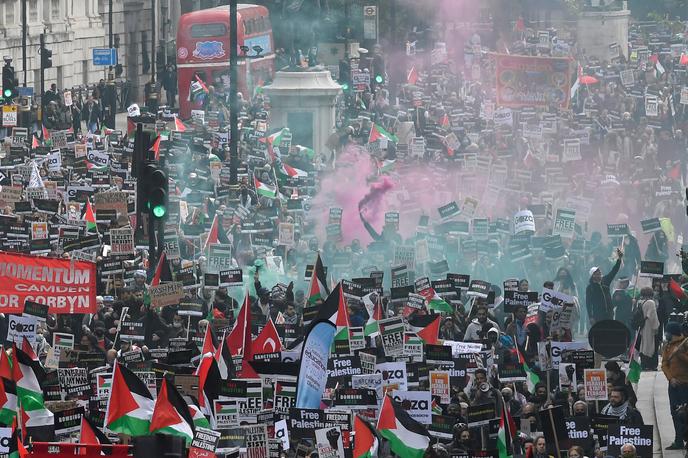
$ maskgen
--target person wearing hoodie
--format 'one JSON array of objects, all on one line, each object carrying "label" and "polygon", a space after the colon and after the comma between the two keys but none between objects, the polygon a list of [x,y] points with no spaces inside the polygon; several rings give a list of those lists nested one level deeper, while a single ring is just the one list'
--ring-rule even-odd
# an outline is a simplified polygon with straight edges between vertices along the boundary
[{"label": "person wearing hoodie", "polygon": [[610,290],[610,286],[613,280],[620,268],[623,256],[623,252],[617,248],[617,260],[613,268],[607,275],[603,276],[599,267],[592,267],[589,271],[589,283],[586,289],[586,305],[590,319],[591,326],[600,321],[609,319],[613,319],[613,305]]},{"label": "person wearing hoodie", "polygon": [[500,329],[496,323],[488,318],[488,307],[481,305],[476,308],[476,316],[467,327],[464,337],[464,341],[480,341],[487,337],[487,331],[492,328]]}]

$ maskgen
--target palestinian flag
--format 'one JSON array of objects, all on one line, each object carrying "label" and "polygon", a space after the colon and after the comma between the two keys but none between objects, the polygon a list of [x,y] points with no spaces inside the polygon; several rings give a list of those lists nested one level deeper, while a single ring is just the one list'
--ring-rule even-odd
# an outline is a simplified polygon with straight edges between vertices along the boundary
[{"label": "palestinian flag", "polygon": [[8,426],[12,424],[16,418],[17,408],[17,396],[16,385],[14,381],[3,378],[0,381],[0,424]]},{"label": "palestinian flag", "polygon": [[432,287],[429,287],[417,293],[421,295],[425,298],[429,310],[435,310],[441,312],[453,313],[453,309],[452,306],[439,296]]},{"label": "palestinian flag", "polygon": [[377,165],[378,169],[378,174],[382,174],[391,172],[395,169],[396,161],[397,160],[391,160],[387,159],[382,161],[378,161]]},{"label": "palestinian flag", "polygon": [[422,458],[430,443],[430,436],[427,430],[422,424],[411,418],[407,411],[405,410],[389,396],[385,396],[378,419],[377,425],[377,429],[383,437],[389,441],[392,452],[400,458]]},{"label": "palestinian flag", "polygon": [[51,139],[50,138],[50,134],[49,130],[44,126],[46,125],[42,125],[42,135],[44,144],[47,140]]},{"label": "palestinian flag", "polygon": [[354,435],[354,441],[353,458],[371,458],[377,454],[379,443],[377,436],[372,426],[366,421],[359,416],[355,414],[353,427]]},{"label": "palestinian flag", "polygon": [[373,143],[383,138],[384,138],[395,143],[398,142],[397,136],[386,131],[383,127],[376,123],[371,128],[369,136],[368,143]]},{"label": "palestinian flag", "polygon": [[370,299],[371,293],[362,298],[368,312],[369,318],[364,327],[364,336],[369,337],[374,337],[379,335],[379,321],[385,318],[382,307],[381,296],[377,294],[377,299],[374,305]]},{"label": "palestinian flag", "polygon": [[32,138],[31,149],[35,149],[39,147],[40,145],[38,138],[34,133],[32,136]]},{"label": "palestinian flag", "polygon": [[108,445],[112,443],[103,432],[85,415],[83,415],[81,423],[80,436],[79,443],[89,445]]},{"label": "palestinian flag", "polygon": [[28,412],[46,410],[44,403],[43,390],[41,385],[45,378],[45,372],[39,361],[32,359],[30,355],[14,346],[14,355],[13,378],[16,384],[16,391],[19,404],[22,408]]},{"label": "palestinian flag", "polygon": [[198,390],[197,395],[200,411],[204,414],[213,418],[213,407],[214,401],[218,399],[220,390],[220,386],[222,382],[217,363],[212,354],[205,354],[202,358],[195,374],[198,376]]},{"label": "palestinian flag", "polygon": [[211,428],[210,424],[207,419],[196,405],[192,403],[188,403],[188,409],[193,421],[194,428],[202,427],[203,428]]},{"label": "palestinian flag", "polygon": [[516,432],[515,422],[506,408],[504,402],[501,402],[501,411],[499,427],[497,439],[499,458],[507,458],[513,456],[513,449],[512,442],[515,436]]},{"label": "palestinian flag", "polygon": [[48,442],[53,441],[55,437],[54,416],[52,412],[45,408],[31,411],[27,411],[22,407],[20,410],[21,425],[23,440],[26,442]]},{"label": "palestinian flag", "polygon": [[211,326],[207,324],[201,351],[201,355],[206,355],[204,354],[210,353],[214,355],[216,352],[216,340],[212,332]]},{"label": "palestinian flag", "polygon": [[236,373],[233,360],[225,338],[226,331],[223,335],[221,340],[214,355],[214,357],[217,362],[221,377],[223,380],[235,378]]},{"label": "palestinian flag", "polygon": [[86,222],[86,226],[87,232],[95,231],[96,233],[98,232],[96,218],[89,199],[87,200],[83,217]]},{"label": "palestinian flag", "polygon": [[438,404],[437,400],[433,398],[431,404],[431,408],[432,414],[437,415],[442,415],[442,407]]},{"label": "palestinian flag", "polygon": [[159,285],[163,281],[171,281],[171,274],[167,260],[165,251],[163,251],[158,261],[150,286],[155,286]]},{"label": "palestinian flag", "polygon": [[132,436],[141,436],[149,434],[152,415],[156,403],[146,385],[130,370],[120,364],[115,363],[111,389],[108,399],[104,425],[111,431]]},{"label": "palestinian flag", "polygon": [[515,338],[513,338],[515,348],[518,358],[518,360],[526,374],[526,378],[527,386],[529,392],[533,392],[535,385],[541,381],[538,375],[530,369],[525,359],[521,353],[518,348],[517,342]]},{"label": "palestinian flag", "polygon": [[181,132],[185,132],[187,128],[186,127],[182,121],[177,117],[176,116],[174,121],[175,123],[175,131]]},{"label": "palestinian flag", "polygon": [[29,453],[24,446],[20,436],[16,421],[12,423],[12,435],[10,439],[8,450],[8,458],[19,458],[30,457]]},{"label": "palestinian flag", "polygon": [[337,296],[338,306],[335,320],[336,330],[332,346],[332,353],[339,354],[350,354],[350,336],[349,331],[350,325],[348,315],[348,309],[345,298],[340,285],[339,289],[340,293]]},{"label": "palestinian flag", "polygon": [[627,375],[628,380],[632,383],[638,383],[639,381],[642,369],[641,370],[640,358],[639,354],[636,350],[636,344],[639,336],[640,330],[638,330],[629,351],[629,359]]},{"label": "palestinian flag", "polygon": [[273,199],[277,198],[277,189],[275,186],[271,186],[267,184],[260,181],[254,175],[254,184],[256,192],[259,196],[261,196]]},{"label": "palestinian flag", "polygon": [[[343,309],[344,315],[348,315],[346,312],[346,307],[342,308],[343,298],[341,283],[338,283],[333,290],[327,297],[323,304],[319,307],[318,314],[314,321],[327,320],[336,326],[340,324],[344,322],[339,317]],[[337,330],[340,330],[338,326]]]},{"label": "palestinian flag", "polygon": [[310,282],[308,300],[308,305],[313,306],[320,300],[324,300],[329,295],[329,291],[327,287],[327,283],[326,276],[320,256],[318,252]]},{"label": "palestinian flag", "polygon": [[162,384],[155,403],[152,420],[150,424],[150,433],[158,433],[167,434],[184,438],[188,446],[191,442],[194,435],[194,424],[187,405],[173,384],[167,378],[163,378]]},{"label": "palestinian flag", "polygon": [[290,143],[291,139],[291,133],[288,128],[284,128],[279,131],[274,133],[266,138],[268,152],[273,163],[277,159],[281,159],[281,148],[283,140],[285,140],[285,143]]},{"label": "palestinian flag", "polygon": [[414,332],[427,344],[435,345],[438,341],[438,337],[441,320],[440,314],[431,314],[429,315],[421,315],[413,316],[409,322],[410,330]]},{"label": "palestinian flag", "polygon": [[292,167],[285,163],[280,162],[280,166],[277,168],[276,172],[279,177],[286,178],[292,178],[307,177],[308,173],[302,170]]},{"label": "palestinian flag", "polygon": [[137,125],[129,118],[127,118],[127,136],[130,140],[134,138],[137,129]]}]

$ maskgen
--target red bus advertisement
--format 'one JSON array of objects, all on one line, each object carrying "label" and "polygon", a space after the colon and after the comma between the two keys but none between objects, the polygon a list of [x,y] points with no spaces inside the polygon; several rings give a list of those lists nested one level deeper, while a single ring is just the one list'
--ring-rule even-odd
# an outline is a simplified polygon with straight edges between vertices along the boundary
[{"label": "red bus advertisement", "polygon": [[[193,83],[200,81],[204,87],[214,86],[228,92],[229,82],[229,6],[222,6],[192,12],[182,15],[179,21],[177,36],[177,60],[180,116],[183,120],[191,117],[191,110],[203,110],[204,97],[190,96]],[[274,72],[274,60],[273,35],[267,7],[241,3],[238,8],[238,88],[245,98],[250,98],[255,86],[272,79]],[[197,82],[196,89],[200,86]]]}]

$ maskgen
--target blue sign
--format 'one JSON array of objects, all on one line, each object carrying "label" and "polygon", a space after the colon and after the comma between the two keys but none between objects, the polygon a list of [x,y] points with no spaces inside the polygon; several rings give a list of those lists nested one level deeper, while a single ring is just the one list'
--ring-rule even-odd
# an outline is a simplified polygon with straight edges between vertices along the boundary
[{"label": "blue sign", "polygon": [[117,65],[117,48],[95,48],[92,50],[93,54],[93,64],[99,66],[112,66]]},{"label": "blue sign", "polygon": [[18,87],[17,89],[19,97],[33,97],[34,93],[34,88],[32,87]]}]

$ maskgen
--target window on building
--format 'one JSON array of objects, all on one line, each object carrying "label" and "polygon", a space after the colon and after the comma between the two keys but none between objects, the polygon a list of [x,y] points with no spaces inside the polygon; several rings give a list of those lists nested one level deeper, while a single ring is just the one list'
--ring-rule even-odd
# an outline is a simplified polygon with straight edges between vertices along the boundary
[{"label": "window on building", "polygon": [[15,24],[15,2],[5,2],[4,6],[5,10],[5,24]]},{"label": "window on building", "polygon": [[29,21],[33,22],[37,22],[38,20],[38,0],[30,0],[29,3]]},{"label": "window on building", "polygon": [[50,6],[51,12],[51,17],[54,19],[59,19],[62,15],[60,6],[61,0],[51,0]]}]

